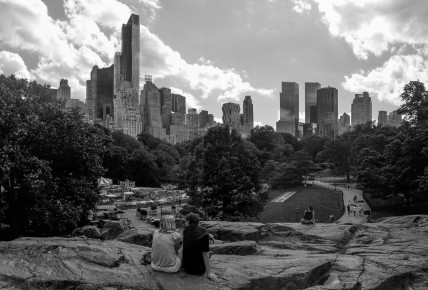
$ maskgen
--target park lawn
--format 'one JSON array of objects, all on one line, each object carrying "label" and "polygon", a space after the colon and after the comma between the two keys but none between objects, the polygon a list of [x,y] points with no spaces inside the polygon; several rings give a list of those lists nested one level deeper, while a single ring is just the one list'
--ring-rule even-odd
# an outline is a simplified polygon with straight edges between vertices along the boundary
[{"label": "park lawn", "polygon": [[[307,209],[308,205],[312,205],[314,207],[316,222],[321,223],[329,222],[328,218],[332,213],[336,220],[342,216],[344,210],[342,193],[336,191],[313,185],[305,187],[302,185],[282,189],[270,190],[269,195],[269,199],[262,212],[259,217],[259,222],[264,223],[284,222],[293,223],[300,220],[303,216],[305,210]],[[283,203],[274,203],[270,201],[288,191],[296,191],[295,194]]]}]

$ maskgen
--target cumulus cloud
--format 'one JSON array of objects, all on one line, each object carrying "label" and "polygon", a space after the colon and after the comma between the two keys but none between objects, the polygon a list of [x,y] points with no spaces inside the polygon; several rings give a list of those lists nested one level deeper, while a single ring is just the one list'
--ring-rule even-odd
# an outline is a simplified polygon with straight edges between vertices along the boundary
[{"label": "cumulus cloud", "polygon": [[401,46],[402,42],[414,45],[421,44],[428,45],[428,39],[426,36],[428,32],[428,23],[425,16],[428,15],[428,2],[424,0],[414,0],[410,2],[406,0],[392,0],[388,1],[380,0],[361,0],[357,1],[351,0],[330,1],[316,0],[312,0],[317,3],[320,11],[324,15],[323,19],[332,35],[344,38],[351,46],[355,55],[359,58],[364,59],[368,58],[369,53],[379,56],[384,52],[389,50],[390,46]]},{"label": "cumulus cloud", "polygon": [[0,51],[0,74],[10,75],[13,74],[17,77],[20,78],[25,78],[29,79],[30,75],[30,74],[22,58],[17,54],[6,51]]},{"label": "cumulus cloud", "polygon": [[405,85],[411,81],[418,79],[424,83],[428,83],[428,60],[421,55],[417,54],[411,55],[397,55],[393,56],[386,62],[382,66],[366,72],[364,71],[347,76],[342,84],[345,89],[352,92],[368,91],[370,93],[374,93],[380,101],[384,101],[389,102],[397,106],[401,104],[401,94]]},{"label": "cumulus cloud", "polygon": [[294,5],[292,9],[296,12],[301,14],[302,13],[306,11],[312,10],[311,9],[312,5],[308,2],[304,0],[291,0]]},{"label": "cumulus cloud", "polygon": [[254,121],[254,127],[258,126],[262,127],[263,125],[263,123],[259,121]]}]

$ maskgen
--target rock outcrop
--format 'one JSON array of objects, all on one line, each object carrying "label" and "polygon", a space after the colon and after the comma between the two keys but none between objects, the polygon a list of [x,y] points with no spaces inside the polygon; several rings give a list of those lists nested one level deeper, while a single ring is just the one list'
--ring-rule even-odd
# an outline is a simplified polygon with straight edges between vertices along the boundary
[{"label": "rock outcrop", "polygon": [[121,241],[122,242],[150,247],[152,243],[153,235],[155,228],[132,228],[122,233],[114,239]]},{"label": "rock outcrop", "polygon": [[218,238],[228,238],[227,242],[211,245],[214,254],[211,258],[212,271],[220,276],[220,281],[217,285],[204,277],[188,275],[181,271],[176,274],[169,274],[153,271],[149,265],[142,265],[140,261],[142,257],[150,248],[134,244],[140,239],[145,240],[151,233],[137,229],[125,232],[120,239],[132,243],[127,243],[116,240],[103,241],[85,238],[21,238],[13,241],[0,243],[0,289],[220,289],[428,289],[428,216],[406,216],[385,219],[379,222],[362,225],[320,224],[313,226],[305,226],[298,224],[275,224],[239,223],[235,229],[232,223],[212,222],[203,224]]}]

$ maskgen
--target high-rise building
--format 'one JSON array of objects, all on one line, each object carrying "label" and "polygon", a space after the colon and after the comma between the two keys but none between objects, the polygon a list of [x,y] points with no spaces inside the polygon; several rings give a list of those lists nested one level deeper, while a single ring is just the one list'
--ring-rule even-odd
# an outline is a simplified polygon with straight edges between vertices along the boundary
[{"label": "high-rise building", "polygon": [[311,136],[316,135],[317,131],[317,124],[315,123],[305,123],[303,126],[303,138],[306,138]]},{"label": "high-rise building", "polygon": [[315,123],[317,122],[316,118],[316,114],[314,116],[314,112],[316,113],[317,97],[317,90],[321,88],[321,84],[317,82],[305,82],[305,123]]},{"label": "high-rise building", "polygon": [[292,82],[282,82],[282,91],[280,94],[280,119],[277,123],[277,132],[283,132],[288,133],[296,137],[296,133],[299,117],[299,84]]},{"label": "high-rise building", "polygon": [[140,58],[140,34],[139,15],[138,15],[132,13],[127,23],[122,25],[122,51],[120,57],[120,75],[121,81],[129,82],[131,87],[139,91],[139,82],[140,74],[139,70]]},{"label": "high-rise building", "polygon": [[189,108],[188,110],[188,114],[186,114],[186,124],[188,125],[189,131],[189,137],[191,140],[198,137],[199,121],[199,115],[197,114],[197,110],[194,108]]},{"label": "high-rise building", "polygon": [[214,126],[215,124],[214,118],[213,114],[208,114],[208,125],[210,126]]},{"label": "high-rise building", "polygon": [[106,123],[106,120],[113,118],[114,114],[113,90],[114,82],[114,64],[109,67],[100,69],[95,65],[91,72],[91,79],[86,82],[87,87],[86,94],[87,92],[86,99],[88,114],[90,120]]},{"label": "high-rise building", "polygon": [[172,111],[184,114],[186,114],[186,99],[184,96],[177,94],[172,94]]},{"label": "high-rise building", "polygon": [[338,125],[337,127],[338,119],[338,92],[336,88],[330,87],[325,87],[327,88],[322,88],[317,91],[317,105],[318,131],[318,135],[330,138],[335,138],[338,134]]},{"label": "high-rise building", "polygon": [[201,110],[199,114],[199,128],[202,128],[207,126],[208,124],[208,111],[204,110]]},{"label": "high-rise building", "polygon": [[142,123],[140,111],[139,107],[138,92],[135,88],[128,88],[126,89],[121,89],[116,95],[114,101],[115,114],[114,118],[115,122],[115,130],[121,131],[126,134],[135,138],[142,132]]},{"label": "high-rise building", "polygon": [[155,137],[164,140],[166,137],[166,129],[162,127],[161,107],[160,94],[158,89],[151,81],[151,79],[146,79],[146,82],[142,91],[140,95],[140,113],[142,121],[142,128],[144,132],[146,132]]},{"label": "high-rise building", "polygon": [[223,116],[222,117],[223,124],[229,126],[233,129],[236,129],[239,133],[240,129],[240,123],[241,125],[240,116],[240,105],[235,103],[228,102],[223,104],[222,107]]},{"label": "high-rise building", "polygon": [[368,92],[363,92],[363,94],[355,94],[355,97],[351,106],[351,115],[352,121],[351,119],[352,126],[354,126],[360,124],[364,124],[367,122],[372,121],[372,104],[371,99],[369,96]]},{"label": "high-rise building", "polygon": [[388,118],[387,111],[379,111],[378,116],[378,124],[381,125],[387,125],[388,123]]},{"label": "high-rise building", "polygon": [[68,84],[68,80],[66,79],[61,79],[60,81],[60,85],[57,90],[57,97],[59,100],[68,101],[71,97],[71,90],[69,85]]},{"label": "high-rise building", "polygon": [[388,114],[388,125],[392,126],[397,127],[401,126],[402,122],[402,116],[400,113],[399,115],[397,111],[393,111]]},{"label": "high-rise building", "polygon": [[161,107],[162,123],[162,127],[166,129],[167,134],[169,134],[169,130],[170,122],[172,107],[172,102],[171,89],[167,88],[161,88],[160,90],[159,88],[160,95]]},{"label": "high-rise building", "polygon": [[338,135],[340,135],[344,133],[345,132],[349,131],[351,129],[350,122],[350,116],[346,113],[344,113],[344,114],[340,116],[338,124]]},{"label": "high-rise building", "polygon": [[253,105],[252,101],[251,96],[245,96],[245,98],[243,102],[243,114],[242,127],[242,131],[246,136],[250,136],[251,131],[254,127]]}]

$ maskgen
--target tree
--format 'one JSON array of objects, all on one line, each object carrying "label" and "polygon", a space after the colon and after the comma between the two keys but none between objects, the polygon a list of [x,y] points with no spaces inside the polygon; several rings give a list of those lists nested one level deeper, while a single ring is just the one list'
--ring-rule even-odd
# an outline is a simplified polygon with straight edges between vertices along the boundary
[{"label": "tree", "polygon": [[6,205],[5,214],[8,222],[16,232],[23,233],[29,230],[39,235],[63,233],[75,227],[86,218],[89,210],[94,208],[98,197],[97,179],[103,174],[102,160],[111,147],[112,139],[97,127],[83,122],[77,110],[68,113],[63,104],[50,97],[47,87],[12,76],[6,77],[2,75],[0,79],[0,185],[6,190],[3,194]]},{"label": "tree", "polygon": [[348,183],[350,180],[350,175],[352,167],[351,145],[344,140],[340,138],[332,140],[325,143],[324,146],[325,155],[329,161],[335,165],[335,171],[340,174],[346,174]]},{"label": "tree", "polygon": [[323,146],[329,139],[326,137],[322,137],[315,135],[314,135],[299,141],[302,145],[303,150],[310,156],[311,156],[312,160],[315,161],[315,158],[318,153],[324,150]]},{"label": "tree", "polygon": [[397,111],[400,114],[406,115],[411,124],[426,124],[428,121],[428,94],[423,83],[418,81],[412,81],[404,86],[404,91],[401,95],[401,97],[404,102]]},{"label": "tree", "polygon": [[210,129],[203,139],[203,143],[196,148],[188,165],[189,169],[189,185],[190,189],[189,194],[194,204],[203,208],[208,216],[212,218],[218,218],[228,220],[234,220],[246,217],[256,217],[263,210],[263,206],[267,198],[266,193],[260,191],[259,180],[259,176],[260,164],[256,156],[257,148],[250,142],[244,141],[235,130],[231,130],[226,126],[219,126]]}]

